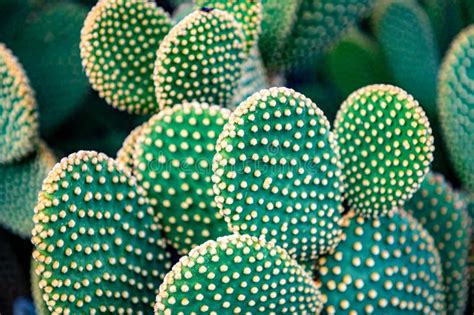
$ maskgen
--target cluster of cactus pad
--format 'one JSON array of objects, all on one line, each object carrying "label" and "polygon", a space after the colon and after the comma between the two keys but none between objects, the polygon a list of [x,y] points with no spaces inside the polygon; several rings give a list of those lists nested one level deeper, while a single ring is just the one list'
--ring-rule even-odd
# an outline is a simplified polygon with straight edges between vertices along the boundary
[{"label": "cluster of cactus pad", "polygon": [[[112,107],[135,115],[145,115],[144,122],[131,132],[114,158],[92,150],[80,150],[58,161],[40,136],[40,124],[35,93],[20,62],[4,44],[0,44],[0,226],[32,242],[31,289],[37,314],[464,314],[467,305],[474,188],[474,27],[462,30],[441,61],[438,44],[444,48],[449,36],[442,27],[432,30],[431,22],[441,20],[435,1],[424,1],[429,10],[412,0],[361,1],[343,0],[196,0],[173,17],[151,0],[99,0],[87,15],[68,4],[46,6],[42,14],[28,21],[32,27],[42,19],[54,20],[62,13],[84,22],[74,55],[80,53],[83,69],[92,88]],[[347,94],[331,123],[321,104],[291,87],[273,87],[283,71],[290,71],[303,61],[314,62],[332,47],[326,66],[338,89]],[[465,192],[456,190],[443,176],[432,171],[437,133],[444,135],[446,149]],[[352,26],[371,12],[376,39],[369,38]],[[83,90],[73,76],[67,84],[77,85],[68,106],[55,114],[70,116]],[[363,59],[362,64],[338,63],[343,59]],[[40,38],[49,54],[56,54],[45,38]],[[400,87],[382,82],[393,77]],[[26,37],[12,40],[18,48]],[[412,37],[401,33],[406,27],[412,30]],[[0,265],[10,266],[8,262],[0,254]],[[410,48],[415,45],[423,47],[423,54]],[[48,121],[47,131],[58,121]],[[441,131],[432,124],[440,120]],[[383,69],[386,60],[390,74]],[[356,73],[370,69],[360,77]]]}]

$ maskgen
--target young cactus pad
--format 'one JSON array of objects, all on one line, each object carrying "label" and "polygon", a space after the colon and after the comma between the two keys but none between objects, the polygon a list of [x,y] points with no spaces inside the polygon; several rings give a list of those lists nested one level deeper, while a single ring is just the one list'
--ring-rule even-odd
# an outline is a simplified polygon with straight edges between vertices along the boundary
[{"label": "young cactus pad", "polygon": [[388,85],[372,85],[360,89],[352,93],[342,105],[335,120],[335,133],[338,139],[343,167],[345,191],[345,196],[351,209],[365,216],[375,217],[384,215],[394,207],[401,206],[418,188],[428,170],[433,157],[434,150],[432,132],[426,115],[415,99],[400,88]]},{"label": "young cactus pad", "polygon": [[259,35],[261,31],[262,11],[262,7],[261,0],[193,0],[198,7],[203,7],[219,9],[230,13],[241,26],[245,37],[245,46],[244,50],[249,53],[253,46],[254,47]]},{"label": "young cactus pad", "polygon": [[397,85],[406,90],[416,98],[431,117],[436,114],[436,81],[440,60],[437,42],[428,17],[426,13],[416,0],[390,0],[386,1],[379,1],[375,8],[374,15],[375,33],[384,53],[389,68]]},{"label": "young cactus pad", "polygon": [[433,240],[426,230],[414,219],[402,210],[398,212],[391,212],[385,217],[371,219],[355,216],[348,218],[348,226],[344,228],[344,239],[332,254],[320,259],[318,263],[322,294],[325,301],[325,311],[327,315],[342,314],[444,314],[445,307],[442,280],[442,269],[438,252],[433,244]]},{"label": "young cactus pad", "polygon": [[450,49],[447,53],[440,70],[438,86],[439,91],[438,98],[439,115],[445,142],[455,169],[463,183],[470,192],[474,194],[474,100],[472,96],[474,92],[474,65],[473,61],[474,39],[474,26],[470,26],[458,35],[452,44]]},{"label": "young cactus pad", "polygon": [[16,163],[5,165],[0,165],[0,199],[2,202],[0,209],[0,224],[9,230],[24,238],[30,238],[33,225],[32,219],[33,211],[37,201],[37,197],[42,185],[44,179],[57,161],[47,146],[42,142],[38,147],[36,152]]},{"label": "young cactus pad", "polygon": [[21,65],[7,47],[0,42],[0,164],[8,163],[20,159],[29,153],[33,151],[38,139],[38,133],[37,110],[33,92],[31,88],[27,77]]},{"label": "young cactus pad", "polygon": [[152,78],[156,53],[162,40],[171,28],[171,21],[167,13],[157,6],[154,1],[146,0],[100,0],[90,12],[85,21],[81,36],[81,55],[86,73],[94,89],[111,105],[121,110],[126,110],[131,113],[140,114],[156,113],[160,108],[155,99],[154,84]]},{"label": "young cactus pad", "polygon": [[212,181],[212,161],[215,151],[215,143],[230,115],[229,111],[220,107],[197,103],[187,103],[165,109],[153,117],[143,126],[139,140],[135,147],[134,160],[134,174],[138,180],[138,184],[144,188],[161,221],[166,238],[175,249],[182,255],[187,254],[192,248],[201,244],[210,239],[229,234],[228,227],[215,204]]},{"label": "young cactus pad", "polygon": [[280,247],[252,236],[235,234],[219,238],[215,241],[211,240],[191,250],[188,256],[183,257],[166,276],[160,290],[155,307],[155,315],[168,314],[184,315],[189,314],[251,314],[255,313],[266,314],[319,314],[322,306],[320,293],[314,282],[292,258]]},{"label": "young cactus pad", "polygon": [[61,160],[53,169],[45,179],[33,219],[35,224],[32,241],[36,248],[32,256],[38,263],[36,271],[40,278],[39,285],[49,309],[53,313],[77,314],[110,313],[127,313],[146,314],[151,309],[160,284],[165,274],[170,269],[170,264],[159,229],[159,223],[134,179],[121,170],[120,165],[103,154],[91,151],[81,151]]},{"label": "young cactus pad", "polygon": [[244,50],[245,46],[245,39],[240,24],[229,14],[221,10],[204,8],[194,12],[186,17],[173,28],[163,41],[157,53],[154,76],[157,100],[160,106],[171,106],[185,102],[195,101],[226,106],[230,105],[236,87],[241,74],[241,69],[245,56]]},{"label": "young cactus pad", "polygon": [[342,190],[341,173],[337,145],[330,130],[330,125],[323,113],[312,101],[301,94],[286,88],[272,88],[256,93],[244,102],[234,111],[219,138],[216,147],[217,151],[213,164],[216,201],[227,222],[232,226],[233,230],[258,236],[262,235],[288,250],[289,254],[300,261],[310,260],[338,245],[340,234],[339,222],[342,209]]},{"label": "young cactus pad", "polygon": [[415,218],[422,224],[433,237],[435,244],[439,251],[443,269],[444,282],[446,295],[446,306],[448,314],[462,315],[466,306],[468,290],[468,283],[469,279],[467,262],[470,248],[470,232],[472,227],[469,216],[466,209],[467,203],[463,196],[453,190],[441,175],[428,173],[420,188],[409,201],[405,204],[404,208]]}]

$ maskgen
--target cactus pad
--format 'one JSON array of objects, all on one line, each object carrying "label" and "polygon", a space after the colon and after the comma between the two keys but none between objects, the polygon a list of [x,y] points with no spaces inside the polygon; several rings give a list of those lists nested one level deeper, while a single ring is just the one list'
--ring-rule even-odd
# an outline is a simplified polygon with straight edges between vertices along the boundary
[{"label": "cactus pad", "polygon": [[262,9],[261,0],[194,0],[197,6],[219,9],[227,12],[233,16],[237,22],[241,24],[242,30],[245,37],[245,46],[244,50],[248,53],[255,45],[261,31]]},{"label": "cactus pad", "polygon": [[414,219],[401,209],[399,212],[391,212],[385,217],[371,219],[355,216],[348,219],[348,226],[344,228],[344,238],[332,254],[320,259],[318,264],[320,279],[322,285],[321,289],[325,303],[325,314],[342,314],[443,314],[445,309],[442,281],[442,270],[439,255],[428,232]]},{"label": "cactus pad", "polygon": [[415,218],[422,224],[433,237],[435,244],[439,251],[443,269],[444,283],[446,291],[446,306],[448,314],[455,314],[462,315],[466,306],[468,289],[468,282],[469,278],[467,262],[470,248],[470,236],[471,226],[469,216],[466,209],[467,203],[463,196],[453,190],[441,175],[429,173],[422,183],[420,188],[406,204],[404,208]]},{"label": "cactus pad", "polygon": [[387,61],[387,65],[390,70],[397,85],[406,90],[416,98],[431,117],[436,114],[436,81],[440,60],[437,42],[428,17],[426,13],[416,0],[389,0],[387,1],[379,1],[375,9],[374,17],[375,31],[378,40],[383,50]]},{"label": "cactus pad", "polygon": [[342,105],[335,120],[335,133],[339,142],[344,174],[345,195],[351,209],[365,216],[376,217],[380,215],[384,215],[394,207],[402,206],[418,188],[428,170],[433,157],[433,140],[431,129],[427,118],[423,110],[412,96],[401,89],[390,85],[372,85],[360,89],[351,94]]},{"label": "cactus pad", "polygon": [[141,136],[135,147],[134,160],[135,164],[134,173],[139,183],[145,190],[161,221],[166,238],[170,243],[181,255],[186,254],[194,247],[203,243],[207,240],[228,234],[228,228],[215,203],[212,182],[212,160],[214,156],[216,140],[228,119],[229,111],[220,107],[197,103],[187,103],[165,109],[153,117],[142,127]]},{"label": "cactus pad", "polygon": [[93,88],[110,104],[116,108],[138,114],[146,114],[156,112],[160,109],[155,99],[154,86],[152,78],[156,53],[162,40],[171,28],[171,21],[167,13],[157,6],[154,1],[146,0],[100,0],[90,12],[85,21],[81,36],[81,55],[85,69]]},{"label": "cactus pad", "polygon": [[20,159],[34,150],[38,136],[37,112],[35,99],[27,77],[21,65],[13,55],[10,50],[0,43],[0,164],[8,163]]},{"label": "cactus pad", "polygon": [[234,235],[222,237],[215,241],[211,240],[192,250],[189,255],[182,258],[166,276],[159,293],[155,307],[155,314],[248,314],[257,312],[263,314],[319,314],[322,307],[320,292],[313,281],[293,259],[281,247],[247,235]]},{"label": "cactus pad", "polygon": [[161,107],[171,106],[185,102],[195,101],[226,106],[230,105],[234,92],[241,74],[241,67],[245,57],[244,49],[245,41],[240,24],[228,13],[215,9],[202,9],[194,12],[186,17],[173,28],[163,41],[157,53],[154,76],[157,100]]},{"label": "cactus pad", "polygon": [[456,171],[463,183],[470,192],[474,194],[474,100],[472,96],[474,92],[474,66],[472,54],[474,47],[474,26],[470,26],[458,35],[458,36],[453,42],[450,49],[447,53],[440,70],[438,86],[439,91],[438,96],[438,103],[440,120],[444,136],[445,143]]},{"label": "cactus pad", "polygon": [[137,143],[142,131],[143,125],[140,125],[133,130],[127,137],[124,141],[121,147],[117,153],[116,161],[128,172],[133,173],[133,169],[134,165],[133,156],[135,148],[136,143]]},{"label": "cactus pad", "polygon": [[41,190],[42,182],[56,162],[56,160],[51,151],[47,148],[45,144],[41,143],[36,152],[16,163],[7,165],[0,165],[0,199],[2,202],[0,209],[0,224],[9,230],[24,238],[30,238],[33,225],[32,219],[33,214],[33,210],[36,204],[39,191]]},{"label": "cactus pad", "polygon": [[338,244],[340,233],[339,222],[342,209],[341,200],[342,189],[341,174],[337,145],[330,130],[330,125],[323,113],[312,101],[301,94],[286,88],[273,88],[258,92],[245,101],[234,111],[219,138],[216,147],[217,151],[213,164],[216,201],[227,222],[232,226],[233,230],[257,236],[263,235],[288,251],[291,256],[301,261],[310,260],[326,252]]},{"label": "cactus pad", "polygon": [[43,189],[40,193],[33,220],[35,224],[32,241],[36,248],[33,255],[38,264],[35,271],[40,277],[39,285],[50,311],[56,313],[147,313],[152,307],[159,284],[170,267],[169,256],[165,251],[159,228],[159,223],[134,179],[128,176],[115,161],[100,153],[89,151],[81,151],[61,160],[53,169],[43,183]]}]

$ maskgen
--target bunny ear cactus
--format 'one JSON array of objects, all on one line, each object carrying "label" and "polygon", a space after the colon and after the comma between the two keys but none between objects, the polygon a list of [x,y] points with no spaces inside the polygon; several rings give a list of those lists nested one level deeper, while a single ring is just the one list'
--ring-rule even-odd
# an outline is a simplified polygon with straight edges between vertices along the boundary
[{"label": "bunny ear cactus", "polygon": [[8,163],[19,160],[33,151],[38,140],[38,127],[36,102],[34,97],[34,93],[29,84],[28,79],[21,65],[13,54],[5,45],[0,43],[0,164]]},{"label": "bunny ear cactus", "polygon": [[155,99],[154,84],[152,78],[156,53],[162,40],[171,28],[171,21],[167,13],[157,6],[154,1],[146,0],[100,0],[90,12],[85,21],[81,36],[81,55],[86,73],[93,88],[110,104],[120,110],[126,110],[131,113],[140,114],[154,113],[160,110],[160,105]]},{"label": "bunny ear cactus", "polygon": [[114,161],[103,154],[91,151],[80,151],[69,156],[56,165],[45,180],[33,218],[35,224],[32,241],[35,246],[33,257],[38,263],[35,271],[39,277],[39,286],[50,312],[70,314],[87,313],[145,313],[152,308],[154,299],[164,275],[170,268],[169,256],[165,251],[164,244],[159,229],[159,223],[141,190],[136,184],[135,180]]},{"label": "bunny ear cactus", "polygon": [[321,295],[314,282],[288,253],[280,247],[252,236],[235,234],[206,242],[192,250],[189,255],[182,258],[166,276],[160,290],[155,307],[155,314],[248,314],[257,312],[263,314],[319,314],[322,308]]},{"label": "bunny ear cactus", "polygon": [[433,157],[434,150],[432,132],[427,118],[423,110],[416,100],[402,89],[389,85],[372,85],[360,89],[351,94],[342,105],[336,117],[334,130],[339,144],[344,177],[345,197],[350,208],[360,214],[367,217],[376,217],[384,215],[394,208],[402,206],[418,188],[428,170]]},{"label": "bunny ear cactus", "polygon": [[40,289],[39,284],[40,279],[36,272],[37,267],[38,263],[33,259],[31,259],[30,275],[31,291],[31,296],[32,294],[33,301],[35,308],[35,314],[40,315],[48,315],[50,314],[48,310],[47,306],[44,300],[43,299],[43,293]]},{"label": "bunny ear cactus", "polygon": [[134,174],[138,180],[138,184],[144,188],[146,193],[157,213],[162,224],[166,239],[182,255],[187,254],[191,249],[203,243],[207,240],[228,234],[227,225],[220,214],[215,202],[212,181],[212,161],[215,151],[215,142],[229,116],[229,111],[220,107],[197,103],[188,103],[165,109],[153,117],[141,129],[141,133],[135,148],[133,157],[134,163]]},{"label": "bunny ear cactus", "polygon": [[0,224],[9,230],[22,237],[27,238],[31,237],[31,232],[33,225],[31,218],[33,214],[33,209],[36,205],[38,192],[41,190],[43,180],[57,161],[48,147],[42,142],[38,147],[36,152],[20,161],[16,163],[7,165],[0,165],[0,199],[2,202],[0,209]]},{"label": "bunny ear cactus", "polygon": [[436,81],[439,65],[439,55],[437,42],[428,17],[420,5],[414,0],[390,0],[379,2],[374,11],[375,33],[386,57],[388,66],[397,85],[406,90],[416,98],[431,117],[436,115]]},{"label": "bunny ear cactus", "polygon": [[229,225],[236,231],[257,236],[261,235],[287,250],[292,257],[302,261],[309,261],[330,250],[338,244],[341,231],[339,225],[342,209],[341,200],[342,190],[341,173],[337,144],[331,132],[329,123],[323,113],[312,101],[301,94],[286,88],[272,88],[256,93],[240,105],[232,114],[217,142],[213,166],[214,174],[213,178],[217,204]]},{"label": "bunny ear cactus", "polygon": [[364,16],[369,13],[375,2],[374,0],[363,0],[359,1],[347,0],[300,0],[300,4],[296,12],[296,18],[291,31],[286,40],[284,47],[278,50],[276,56],[270,60],[266,60],[270,68],[277,68],[290,69],[299,64],[310,61],[314,56],[323,54],[334,44],[336,43],[341,36]]},{"label": "bunny ear cactus", "polygon": [[472,53],[474,46],[474,26],[470,26],[461,32],[453,42],[444,60],[440,70],[438,82],[438,99],[439,115],[445,143],[456,171],[461,180],[467,189],[472,193],[474,192],[474,103],[472,96],[474,92],[474,67]]},{"label": "bunny ear cactus", "polygon": [[466,306],[468,289],[468,282],[469,278],[467,262],[469,252],[471,232],[472,227],[469,216],[466,209],[467,203],[461,195],[453,190],[441,175],[429,173],[422,183],[420,188],[409,201],[405,204],[404,208],[415,218],[422,224],[433,237],[435,245],[439,251],[443,269],[444,282],[446,295],[446,309],[449,314],[457,314],[462,315]]},{"label": "bunny ear cactus", "polygon": [[194,101],[225,106],[229,106],[241,75],[241,68],[245,58],[245,38],[240,24],[229,14],[218,9],[202,8],[189,15],[176,25],[164,39],[157,53],[154,76],[155,87],[158,104],[163,107]]},{"label": "bunny ear cactus", "polygon": [[237,22],[240,23],[245,39],[244,51],[248,54],[255,45],[261,31],[262,9],[262,5],[261,0],[194,0],[195,4],[199,7],[213,8],[225,11],[232,15]]},{"label": "bunny ear cactus", "polygon": [[385,217],[370,219],[350,214],[344,232],[344,238],[332,254],[320,259],[318,263],[322,294],[325,301],[325,314],[433,314],[441,314],[445,312],[444,296],[442,282],[442,269],[438,252],[429,233],[414,219],[401,209],[397,212],[391,212]]}]

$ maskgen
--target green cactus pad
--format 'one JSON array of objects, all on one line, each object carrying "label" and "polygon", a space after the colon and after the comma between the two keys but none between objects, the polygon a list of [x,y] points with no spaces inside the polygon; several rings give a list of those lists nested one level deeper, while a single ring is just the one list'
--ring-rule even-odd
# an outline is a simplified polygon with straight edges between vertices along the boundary
[{"label": "green cactus pad", "polygon": [[355,90],[370,84],[389,82],[389,76],[387,72],[384,57],[378,43],[358,29],[353,29],[347,33],[327,55],[326,59],[329,76],[342,95],[346,97]]},{"label": "green cactus pad", "polygon": [[138,184],[143,187],[163,226],[163,231],[168,242],[182,255],[187,254],[192,248],[201,244],[210,239],[229,234],[227,225],[220,214],[215,202],[212,181],[212,160],[214,156],[216,140],[228,119],[229,111],[220,107],[197,103],[187,103],[165,109],[153,117],[142,128],[141,135],[139,141],[135,146],[135,152],[133,158],[135,163],[134,174],[138,180]]},{"label": "green cactus pad", "polygon": [[81,103],[88,90],[89,85],[86,77],[84,76],[78,47],[81,27],[88,10],[80,4],[65,1],[52,3],[30,13],[25,19],[25,24],[20,27],[16,27],[10,43],[10,47],[21,61],[28,75],[32,86],[35,91],[39,109],[40,134],[49,136],[55,132],[59,126],[72,116]]},{"label": "green cactus pad", "polygon": [[150,0],[100,0],[90,12],[85,21],[81,36],[81,55],[86,73],[93,88],[110,104],[120,110],[126,110],[131,113],[140,114],[156,113],[160,108],[155,99],[154,86],[152,78],[156,53],[162,40],[171,28],[171,20],[167,13]]},{"label": "green cactus pad", "polygon": [[470,246],[470,236],[471,227],[468,213],[466,207],[466,201],[461,195],[454,191],[441,175],[428,173],[420,188],[408,202],[404,206],[405,210],[418,220],[423,226],[433,237],[435,245],[439,251],[443,269],[444,282],[446,295],[446,307],[448,314],[453,314],[462,315],[466,306],[468,289],[469,276],[467,262]]},{"label": "green cactus pad", "polygon": [[117,153],[116,159],[117,163],[121,164],[124,169],[131,173],[133,173],[134,162],[133,157],[134,152],[136,143],[137,143],[142,131],[144,125],[140,125],[133,130],[127,137],[123,142],[122,146]]},{"label": "green cactus pad", "polygon": [[453,43],[444,60],[440,71],[438,85],[439,92],[438,97],[439,116],[444,136],[444,140],[452,161],[454,167],[456,171],[463,183],[470,192],[474,194],[474,100],[472,96],[474,92],[474,66],[472,54],[474,47],[474,26],[470,26],[460,33]]},{"label": "green cactus pad", "polygon": [[194,0],[195,4],[200,7],[212,8],[221,10],[227,12],[233,16],[237,22],[241,24],[242,30],[245,37],[245,45],[244,49],[248,54],[257,41],[261,31],[262,11],[262,5],[261,0]]},{"label": "green cactus pad", "polygon": [[263,61],[267,65],[271,65],[274,61],[273,59],[280,54],[280,50],[283,49],[285,43],[291,31],[296,19],[296,14],[300,4],[301,0],[284,1],[280,0],[262,0],[262,20],[261,27],[262,31],[259,38],[258,45],[261,52]]},{"label": "green cactus pad", "polygon": [[245,40],[239,23],[228,13],[215,9],[202,9],[194,12],[186,17],[173,28],[163,41],[157,54],[154,77],[158,104],[163,107],[194,101],[225,106],[230,105],[236,87],[241,75],[241,69],[245,56],[244,52]]},{"label": "green cactus pad", "polygon": [[184,315],[189,314],[251,314],[255,313],[266,314],[319,314],[322,306],[320,293],[314,282],[292,258],[281,247],[247,235],[234,234],[209,241],[194,249],[186,256],[181,259],[166,276],[159,293],[155,307],[155,315],[168,314]]},{"label": "green cactus pad", "polygon": [[376,217],[385,214],[393,208],[402,206],[418,188],[428,170],[433,157],[434,150],[432,132],[427,118],[423,110],[416,100],[400,88],[389,85],[372,85],[360,89],[351,94],[342,105],[336,117],[334,131],[339,142],[344,174],[345,196],[351,209],[364,216]]},{"label": "green cactus pad", "polygon": [[27,77],[21,65],[8,48],[0,42],[0,164],[8,163],[20,159],[29,153],[33,151],[38,139],[38,128],[36,102]]},{"label": "green cactus pad", "polygon": [[38,263],[35,271],[40,277],[39,285],[50,311],[56,313],[74,314],[113,313],[147,313],[151,309],[159,285],[170,266],[169,256],[166,252],[159,228],[159,223],[141,190],[127,172],[123,172],[121,166],[103,154],[91,151],[80,151],[69,156],[56,165],[45,180],[33,218],[35,224],[32,241],[35,246],[33,256]]},{"label": "green cactus pad", "polygon": [[426,13],[416,0],[391,0],[387,1],[380,1],[375,8],[374,19],[376,36],[384,52],[388,66],[397,85],[406,90],[416,98],[431,118],[436,112],[436,81],[440,60],[437,42],[428,17]]},{"label": "green cactus pad", "polygon": [[359,21],[363,17],[369,13],[375,1],[373,0],[361,0],[357,1],[351,0],[301,0],[301,4],[298,9],[296,19],[291,32],[288,37],[284,48],[279,50],[279,57],[274,58],[274,64],[278,67],[282,67],[287,69],[309,61],[316,55],[324,53],[334,44],[339,40],[342,35]]},{"label": "green cactus pad", "polygon": [[30,270],[31,295],[35,306],[35,309],[36,315],[48,315],[50,314],[48,310],[47,306],[44,300],[43,299],[43,293],[40,289],[39,284],[40,279],[36,272],[36,270],[38,263],[33,259],[31,259]]},{"label": "green cactus pad", "polygon": [[341,230],[339,224],[342,208],[341,202],[342,188],[340,164],[337,145],[331,132],[329,123],[321,110],[312,101],[301,94],[286,88],[272,88],[254,94],[234,111],[219,138],[216,147],[217,151],[213,164],[216,202],[226,220],[235,231],[265,237],[286,249],[292,257],[302,261],[311,260],[335,247],[338,243]]},{"label": "green cactus pad", "polygon": [[348,226],[344,228],[344,239],[332,254],[320,259],[318,265],[322,292],[325,303],[325,314],[444,314],[445,308],[442,281],[442,269],[438,252],[429,233],[414,219],[402,210],[398,212],[390,212],[386,217],[371,219],[355,216],[348,219]]},{"label": "green cactus pad", "polygon": [[16,163],[8,165],[0,165],[0,199],[2,202],[0,209],[0,225],[1,225],[14,233],[24,238],[30,238],[33,225],[32,219],[33,211],[37,201],[37,197],[42,185],[44,179],[56,162],[55,157],[45,144],[41,143],[36,152]]},{"label": "green cactus pad", "polygon": [[233,106],[230,106],[230,108],[234,108],[244,101],[249,97],[260,90],[270,88],[269,84],[267,80],[266,73],[258,47],[253,47],[250,52],[249,56],[246,60],[242,67],[242,75],[238,83],[232,102]]}]

